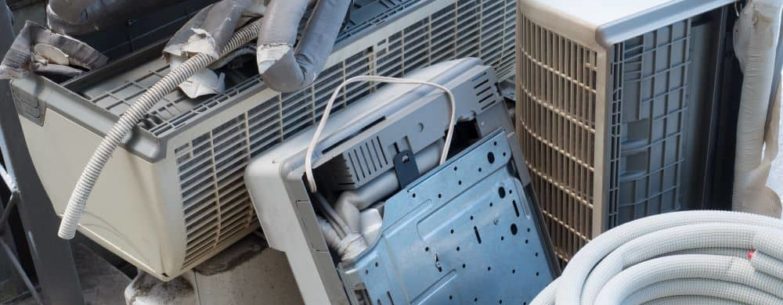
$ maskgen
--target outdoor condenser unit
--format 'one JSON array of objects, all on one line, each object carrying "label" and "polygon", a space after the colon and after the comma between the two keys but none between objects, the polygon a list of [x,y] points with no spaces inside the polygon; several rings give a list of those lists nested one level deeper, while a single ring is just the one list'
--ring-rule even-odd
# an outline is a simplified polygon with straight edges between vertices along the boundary
[{"label": "outdoor condenser unit", "polygon": [[705,204],[710,183],[704,181],[711,175],[710,155],[715,143],[716,112],[719,107],[724,53],[731,45],[726,43],[735,8],[733,0],[664,0],[642,1],[607,0],[590,1],[570,0],[520,0],[519,11],[517,60],[517,127],[536,191],[558,255],[564,263],[592,238],[612,227],[642,217],[669,211],[694,208],[714,208]]},{"label": "outdoor condenser unit", "polygon": [[[224,70],[228,84],[226,93],[199,100],[190,100],[178,91],[168,95],[153,109],[120,150],[116,151],[101,175],[88,203],[79,231],[143,270],[166,281],[193,267],[259,227],[242,177],[245,167],[251,158],[291,138],[314,123],[329,95],[340,82],[351,76],[367,74],[402,76],[419,67],[456,57],[475,56],[494,66],[503,80],[513,76],[516,1],[510,0],[410,0],[405,1],[357,1],[352,7],[351,17],[325,69],[314,86],[292,94],[281,94],[266,88],[254,69]],[[161,43],[144,48],[101,69],[62,83],[39,77],[13,81],[12,92],[23,120],[23,129],[36,167],[57,213],[62,213],[73,186],[100,139],[134,99],[162,77],[169,67],[160,57]],[[375,90],[373,84],[350,85],[345,95],[346,103],[351,103]],[[136,47],[149,37],[142,35],[131,43]]]},{"label": "outdoor condenser unit", "polygon": [[[305,155],[316,128],[294,137],[254,159],[247,168],[246,182],[270,247],[285,252],[306,304],[400,305],[415,304],[527,304],[557,275],[558,266],[546,235],[511,119],[498,87],[495,72],[475,57],[436,64],[414,73],[408,78],[440,84],[451,90],[455,97],[457,123],[448,162],[438,165],[451,112],[447,96],[436,88],[418,85],[388,85],[331,117],[314,149],[313,170],[317,193],[305,183]],[[339,253],[331,239],[319,219],[330,218],[329,205],[350,226],[354,223],[368,245],[361,253],[348,258]]]}]

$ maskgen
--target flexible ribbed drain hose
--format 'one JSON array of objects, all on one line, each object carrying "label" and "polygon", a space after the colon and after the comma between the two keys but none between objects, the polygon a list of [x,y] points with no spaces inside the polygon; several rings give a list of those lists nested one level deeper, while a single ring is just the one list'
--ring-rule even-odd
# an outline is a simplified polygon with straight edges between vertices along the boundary
[{"label": "flexible ribbed drain hose", "polygon": [[708,304],[783,304],[783,220],[762,216],[732,212],[706,211],[690,211],[663,214],[642,219],[620,226],[601,235],[585,246],[569,263],[560,278],[550,284],[530,305],[567,305]]},{"label": "flexible ribbed drain hose", "polygon": [[[218,59],[205,54],[197,54],[175,68],[137,99],[112,127],[93,154],[80,177],[73,191],[66,208],[59,229],[58,236],[64,239],[73,239],[80,220],[83,214],[87,200],[102,170],[116,149],[131,132],[134,127],[142,120],[153,106],[166,95],[172,92],[182,83],[198,72],[204,69]],[[235,33],[221,52],[221,57],[250,42],[256,38],[261,28],[261,21],[259,20],[245,26]]]}]

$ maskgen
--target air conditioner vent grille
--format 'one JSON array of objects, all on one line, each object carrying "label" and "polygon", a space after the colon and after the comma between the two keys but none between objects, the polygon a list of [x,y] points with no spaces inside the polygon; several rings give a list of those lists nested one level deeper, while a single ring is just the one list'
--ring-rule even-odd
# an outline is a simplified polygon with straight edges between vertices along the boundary
[{"label": "air conditioner vent grille", "polygon": [[[201,160],[201,164],[195,165],[189,161],[180,167],[183,204],[187,242],[186,249],[185,266],[190,266],[223,243],[234,240],[254,230],[257,226],[252,206],[248,204],[249,196],[244,188],[242,171],[237,171],[236,167],[244,167],[249,161],[250,155],[248,142],[246,113],[221,125],[210,132],[197,138],[189,146],[194,147],[203,147],[204,143],[209,143],[209,149],[203,149],[192,160]],[[198,168],[197,174],[191,173]],[[187,151],[185,147],[178,151]],[[183,173],[183,169],[189,171]]]},{"label": "air conditioner vent grille", "polygon": [[541,27],[527,19],[522,19],[521,29],[520,72],[517,79],[520,84],[520,118],[519,125],[522,129],[522,143],[528,166],[534,178],[534,185],[558,253],[563,257],[571,257],[563,253],[574,253],[588,241],[592,230],[595,127],[595,111],[597,99],[597,53],[575,42]]},{"label": "air conditioner vent grille", "polygon": [[482,110],[487,109],[495,104],[496,101],[500,100],[498,91],[494,82],[490,82],[488,75],[485,73],[472,80],[473,84],[474,93],[478,100]]},{"label": "air conditioner vent grille", "polygon": [[[680,209],[681,178],[687,104],[687,71],[690,61],[690,20],[679,21],[620,43],[607,50],[592,50],[564,36],[542,27],[523,16],[520,21],[518,88],[518,126],[525,157],[558,255],[564,263],[592,238],[593,234],[638,218]],[[609,60],[603,63],[598,62],[598,53],[605,53]],[[599,123],[607,128],[604,135],[597,135]],[[596,156],[596,148],[603,146],[604,155]],[[594,219],[603,219],[603,226],[599,228]],[[598,176],[603,178],[602,185],[595,185]]]},{"label": "air conditioner vent grille", "polygon": [[330,188],[334,190],[342,190],[355,189],[359,188],[386,171],[393,166],[393,155],[388,155],[380,137],[373,137],[357,145],[341,154],[339,157],[335,158],[316,170],[316,175],[320,175],[327,174]]}]

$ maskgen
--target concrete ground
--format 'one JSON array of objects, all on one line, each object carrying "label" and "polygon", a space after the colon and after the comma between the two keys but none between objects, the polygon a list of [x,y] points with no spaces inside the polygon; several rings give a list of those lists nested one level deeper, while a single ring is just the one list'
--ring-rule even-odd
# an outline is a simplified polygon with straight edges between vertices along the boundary
[{"label": "concrete ground", "polygon": [[[131,279],[123,273],[110,264],[84,245],[78,244],[74,247],[74,256],[82,287],[86,305],[125,305],[124,294],[125,287],[130,283]],[[34,299],[28,297],[16,301],[12,301],[6,305],[37,305]]]}]

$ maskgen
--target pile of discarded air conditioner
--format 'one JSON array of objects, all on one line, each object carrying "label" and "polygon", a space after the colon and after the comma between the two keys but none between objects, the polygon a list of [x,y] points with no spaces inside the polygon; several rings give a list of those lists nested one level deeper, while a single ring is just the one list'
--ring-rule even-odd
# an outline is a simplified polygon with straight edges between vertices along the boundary
[{"label": "pile of discarded air conditioner", "polygon": [[[584,247],[569,263],[561,277],[547,287],[532,303],[536,305],[703,304],[783,304],[783,223],[780,219],[736,212],[692,211],[658,215],[631,222],[604,233]],[[351,1],[317,1],[309,23],[295,48],[299,25],[309,5],[309,0],[274,1],[268,7],[260,0],[222,0],[202,10],[172,38],[164,50],[172,67],[169,74],[137,100],[97,148],[74,191],[63,219],[60,237],[73,238],[88,197],[103,167],[126,136],[160,98],[178,88],[192,97],[222,91],[221,78],[209,69],[237,52],[256,52],[260,73],[269,87],[282,92],[293,92],[312,84],[325,63]],[[67,36],[97,30],[121,16],[174,1],[52,1],[48,6],[49,28],[28,22],[0,68],[0,77],[12,78],[34,73],[72,76],[105,65],[108,59],[87,45]],[[752,189],[753,171],[764,166],[757,161],[747,163],[741,157],[739,164],[745,189]],[[747,204],[760,199],[750,194],[738,192]],[[249,50],[243,46],[256,38],[258,48]],[[757,61],[743,62],[752,75]],[[751,125],[741,119],[740,128],[752,129]],[[748,46],[749,59],[758,51]],[[748,86],[767,83],[755,81],[747,82]]]}]

